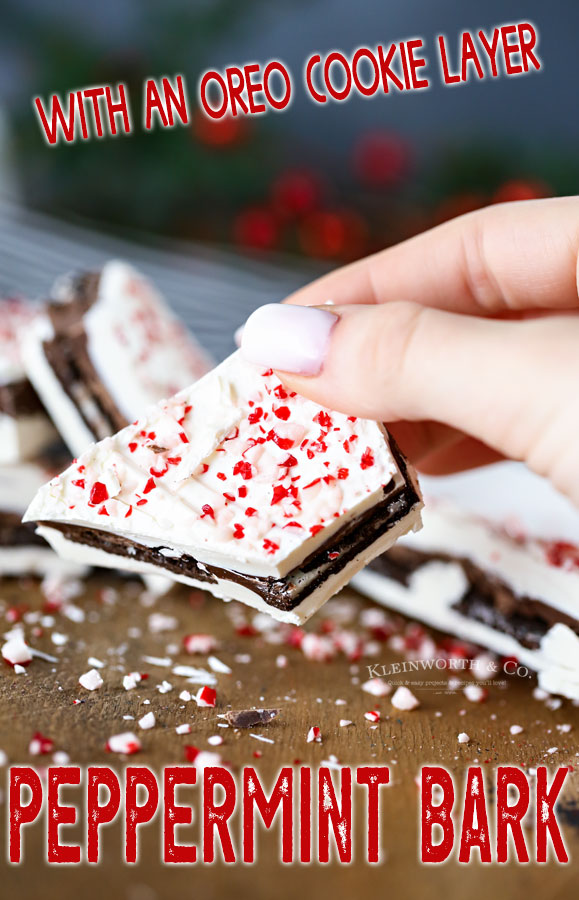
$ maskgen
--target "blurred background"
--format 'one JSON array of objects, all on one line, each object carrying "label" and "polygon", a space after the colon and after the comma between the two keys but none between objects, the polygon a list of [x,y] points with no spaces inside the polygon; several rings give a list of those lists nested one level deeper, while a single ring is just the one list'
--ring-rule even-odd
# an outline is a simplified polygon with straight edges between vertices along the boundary
[{"label": "blurred background", "polygon": [[[579,125],[571,99],[574,81],[579,7],[573,0],[553,0],[547,6],[537,0],[486,0],[485,4],[452,0],[350,3],[345,0],[279,0],[274,4],[258,0],[101,0],[96,4],[80,4],[71,0],[4,0],[0,36],[0,193],[28,207],[71,222],[86,222],[107,234],[144,241],[172,239],[196,242],[197,255],[217,246],[247,258],[284,266],[284,275],[263,284],[265,292],[281,293],[320,270],[379,249],[460,213],[495,201],[575,193],[579,186]],[[184,74],[192,107],[196,105],[196,83],[203,69],[279,58],[292,70],[296,99],[286,112],[254,118],[212,122],[197,113],[191,126],[143,133],[138,126],[131,136],[47,147],[31,107],[31,98],[97,84],[127,82],[134,120],[139,120],[142,82],[146,76]],[[431,90],[317,105],[308,99],[300,83],[303,63],[311,53],[374,44],[421,36],[430,50]],[[451,87],[440,86],[434,55],[437,33],[444,33],[455,56],[458,32],[529,20],[538,28],[542,72]]]}]

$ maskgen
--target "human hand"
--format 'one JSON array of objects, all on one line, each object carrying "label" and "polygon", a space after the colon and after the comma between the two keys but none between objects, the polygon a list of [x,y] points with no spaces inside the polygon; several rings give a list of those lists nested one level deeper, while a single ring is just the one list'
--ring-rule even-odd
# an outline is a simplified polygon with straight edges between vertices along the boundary
[{"label": "human hand", "polygon": [[579,504],[579,299],[578,295],[579,197],[497,205],[463,216],[405,242],[329,274],[289,297],[286,305],[267,305],[251,315],[242,332],[241,351],[248,360],[275,369],[287,386],[329,408],[385,422],[411,460],[425,473],[441,474],[481,465],[505,457],[522,460]]}]

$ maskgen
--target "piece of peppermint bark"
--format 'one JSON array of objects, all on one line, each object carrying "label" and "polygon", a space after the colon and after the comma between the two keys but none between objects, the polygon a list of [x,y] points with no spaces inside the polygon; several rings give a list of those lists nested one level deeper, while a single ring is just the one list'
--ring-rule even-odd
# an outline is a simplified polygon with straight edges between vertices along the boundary
[{"label": "piece of peppermint bark", "polygon": [[151,574],[163,574],[226,599],[237,599],[286,622],[303,623],[363,566],[394,543],[399,536],[420,526],[421,499],[415,475],[380,424],[332,412],[286,389],[274,373],[249,364],[236,352],[194,385],[152,408],[138,421],[88,449],[72,466],[40,490],[27,512],[25,519],[39,523],[38,531],[60,554],[83,562]]}]

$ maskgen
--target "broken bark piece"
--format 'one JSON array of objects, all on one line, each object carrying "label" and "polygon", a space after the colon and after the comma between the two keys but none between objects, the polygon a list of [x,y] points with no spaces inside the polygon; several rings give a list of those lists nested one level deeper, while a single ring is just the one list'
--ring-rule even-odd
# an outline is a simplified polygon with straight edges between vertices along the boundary
[{"label": "broken bark piece", "polygon": [[279,714],[280,710],[276,708],[258,709],[234,710],[229,711],[223,715],[227,721],[232,727],[245,728],[253,727],[257,725],[266,725]]}]

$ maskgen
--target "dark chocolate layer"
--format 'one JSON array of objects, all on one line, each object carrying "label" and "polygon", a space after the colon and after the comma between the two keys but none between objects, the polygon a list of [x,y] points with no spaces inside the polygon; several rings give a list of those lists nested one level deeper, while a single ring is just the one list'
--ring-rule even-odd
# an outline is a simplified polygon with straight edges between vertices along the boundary
[{"label": "dark chocolate layer", "polygon": [[21,516],[17,513],[0,510],[0,547],[13,547],[34,545],[37,546],[46,546],[44,539],[35,533],[35,527],[34,523],[22,523]]},{"label": "dark chocolate layer", "polygon": [[427,562],[435,560],[458,562],[462,565],[469,583],[466,593],[452,608],[464,615],[512,637],[523,646],[533,650],[538,649],[541,639],[554,624],[563,623],[579,635],[579,621],[540,600],[525,596],[517,596],[505,583],[489,575],[466,559],[459,559],[443,554],[431,554],[396,546],[370,563],[370,568],[407,586],[411,574]]},{"label": "dark chocolate layer", "polygon": [[109,553],[153,564],[167,571],[203,582],[216,583],[217,579],[227,580],[244,586],[260,596],[267,604],[283,610],[292,610],[332,575],[336,574],[357,555],[373,543],[411,510],[417,499],[407,487],[387,495],[380,503],[345,526],[317,550],[299,567],[283,578],[253,576],[199,562],[191,556],[184,555],[176,559],[162,555],[163,547],[147,547],[111,533],[59,523],[45,522],[40,523],[59,530],[71,541],[95,547]]},{"label": "dark chocolate layer", "polygon": [[45,356],[63,389],[72,400],[86,425],[97,441],[119,430],[129,423],[119,411],[113,399],[96,372],[89,355],[86,335],[83,325],[83,317],[96,300],[100,276],[98,273],[86,273],[71,280],[67,290],[70,295],[64,302],[51,302],[47,308],[54,332],[53,338],[43,344]]},{"label": "dark chocolate layer", "polygon": [[0,385],[0,412],[12,417],[16,418],[20,416],[33,415],[43,413],[43,407],[34,389],[31,384],[27,379],[23,379],[6,384]]}]

